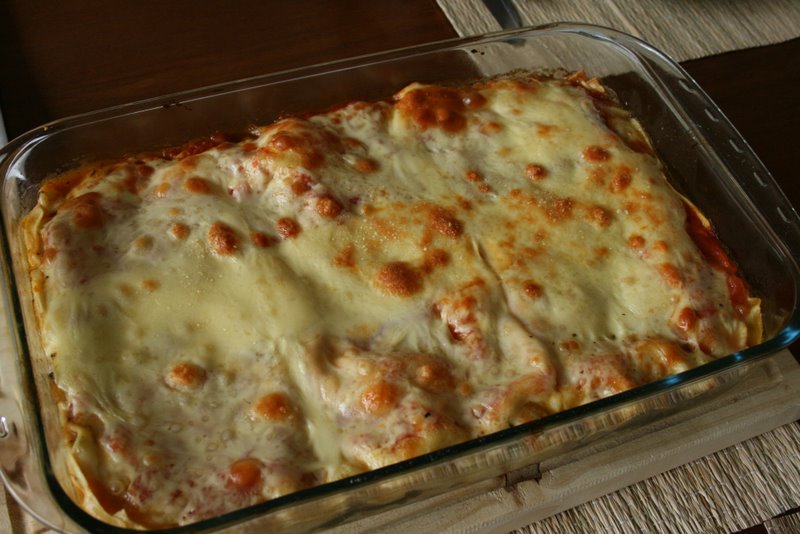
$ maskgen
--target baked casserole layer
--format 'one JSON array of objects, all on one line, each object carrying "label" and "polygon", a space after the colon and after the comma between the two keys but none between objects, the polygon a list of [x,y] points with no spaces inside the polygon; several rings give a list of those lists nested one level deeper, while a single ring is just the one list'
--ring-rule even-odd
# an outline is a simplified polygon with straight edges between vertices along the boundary
[{"label": "baked casserole layer", "polygon": [[23,223],[42,343],[52,362],[78,501],[97,516],[116,524],[151,527],[191,523],[287,493],[376,468],[596,400],[699,365],[756,343],[761,337],[760,307],[700,212],[673,190],[639,125],[595,81],[578,74],[548,77],[521,74],[457,87],[413,84],[385,102],[354,102],[326,112],[285,118],[236,140],[217,136],[161,153],[90,164],[43,183],[37,205]]}]

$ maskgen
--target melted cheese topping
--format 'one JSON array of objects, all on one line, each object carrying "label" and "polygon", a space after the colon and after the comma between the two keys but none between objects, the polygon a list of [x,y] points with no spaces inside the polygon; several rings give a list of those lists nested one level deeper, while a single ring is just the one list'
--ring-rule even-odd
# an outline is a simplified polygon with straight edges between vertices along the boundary
[{"label": "melted cheese topping", "polygon": [[154,526],[189,523],[296,490],[388,464],[614,394],[740,349],[760,336],[759,308],[704,221],[668,184],[639,127],[592,81],[575,75],[563,81],[526,78],[495,80],[463,88],[411,85],[389,102],[351,104],[327,113],[281,120],[236,143],[215,141],[186,146],[167,155],[92,165],[43,184],[39,203],[24,224],[44,348],[52,358],[78,483],[87,489],[87,505],[121,523]]}]

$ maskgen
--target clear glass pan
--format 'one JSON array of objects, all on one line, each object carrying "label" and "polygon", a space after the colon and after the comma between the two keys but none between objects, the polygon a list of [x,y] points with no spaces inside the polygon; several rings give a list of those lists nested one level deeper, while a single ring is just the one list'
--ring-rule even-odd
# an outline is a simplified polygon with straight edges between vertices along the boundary
[{"label": "clear glass pan", "polygon": [[0,355],[0,473],[11,493],[42,521],[61,531],[126,532],[96,520],[71,502],[59,421],[46,375],[32,313],[26,263],[16,231],[20,219],[34,205],[39,185],[47,177],[83,161],[110,158],[171,146],[218,131],[242,131],[252,124],[265,124],[284,114],[322,109],[347,101],[385,98],[412,81],[443,82],[493,76],[515,69],[560,68],[585,71],[611,88],[649,134],[675,188],[694,202],[714,223],[719,236],[764,304],[765,342],[696,369],[530,423],[371,472],[295,493],[173,531],[260,530],[293,531],[317,529],[369,515],[393,506],[471,485],[554,457],[610,432],[622,432],[705,401],[710,395],[733,386],[748,370],[798,337],[800,278],[795,258],[800,252],[800,219],[763,165],[719,110],[680,67],[649,45],[617,31],[586,25],[556,24],[477,37],[448,41],[273,74],[118,107],[51,123],[21,136],[1,150],[4,299],[8,337]]}]

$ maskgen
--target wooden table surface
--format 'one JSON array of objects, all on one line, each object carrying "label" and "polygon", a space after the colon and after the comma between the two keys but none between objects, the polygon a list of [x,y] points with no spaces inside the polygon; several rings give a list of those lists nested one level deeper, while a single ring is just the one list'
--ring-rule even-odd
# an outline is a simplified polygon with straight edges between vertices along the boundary
[{"label": "wooden table surface", "polygon": [[[433,0],[360,0],[306,0],[302,3],[243,0],[234,2],[174,0],[158,5],[148,2],[89,0],[78,2],[53,2],[42,0],[0,0],[0,103],[9,139],[48,121],[117,104],[314,63],[455,37],[456,33]],[[800,66],[800,39],[787,43],[734,52],[682,63],[719,106],[761,158],[796,208],[800,206],[800,177],[795,159],[798,149]]]}]

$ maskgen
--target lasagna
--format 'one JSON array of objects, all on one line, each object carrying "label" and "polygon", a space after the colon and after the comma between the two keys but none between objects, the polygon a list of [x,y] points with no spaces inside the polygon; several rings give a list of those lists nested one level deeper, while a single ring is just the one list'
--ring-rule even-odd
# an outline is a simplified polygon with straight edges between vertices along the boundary
[{"label": "lasagna", "polygon": [[305,488],[377,468],[600,399],[708,362],[757,342],[761,334],[760,307],[702,214],[670,186],[649,142],[636,123],[597,81],[578,74],[554,76],[520,74],[456,87],[413,84],[383,102],[354,102],[320,113],[287,117],[235,139],[218,135],[160,153],[92,163],[42,183],[37,204],[22,224],[41,342],[52,368],[76,499],[94,514],[114,524],[151,528],[188,524]]}]

